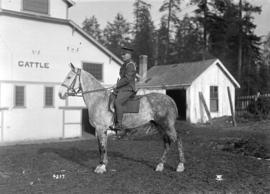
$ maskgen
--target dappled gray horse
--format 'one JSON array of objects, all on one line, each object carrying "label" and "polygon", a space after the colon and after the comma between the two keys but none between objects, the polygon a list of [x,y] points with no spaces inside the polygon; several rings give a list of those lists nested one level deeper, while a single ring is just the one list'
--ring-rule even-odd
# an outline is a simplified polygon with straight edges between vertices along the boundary
[{"label": "dappled gray horse", "polygon": [[[107,151],[107,137],[108,139],[107,131],[114,121],[114,117],[112,112],[108,108],[110,92],[99,83],[92,75],[85,71],[75,67],[71,64],[71,70],[66,77],[59,90],[59,98],[64,99],[68,96],[73,96],[81,92],[85,103],[88,109],[89,117],[89,121],[92,126],[95,127],[98,143],[100,155],[100,163],[95,170],[96,173],[102,173],[106,172],[106,165],[108,164]],[[153,126],[160,133],[163,138],[164,144],[164,151],[159,163],[156,168],[156,171],[162,171],[164,168],[164,164],[166,161],[166,156],[172,142],[177,142],[179,154],[179,159],[180,161],[176,169],[177,172],[182,172],[184,169],[184,156],[182,142],[175,129],[175,124],[178,113],[175,103],[169,96],[158,93],[151,93],[143,96],[140,99],[140,108],[138,113],[125,113],[123,119],[123,126],[131,131],[136,129],[141,131],[144,130],[146,131],[147,127]]]}]

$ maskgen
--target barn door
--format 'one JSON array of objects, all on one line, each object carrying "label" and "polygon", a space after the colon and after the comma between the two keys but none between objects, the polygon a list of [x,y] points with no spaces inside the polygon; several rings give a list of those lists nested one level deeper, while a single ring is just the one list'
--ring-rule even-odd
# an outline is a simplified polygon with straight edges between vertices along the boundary
[{"label": "barn door", "polygon": [[176,104],[177,105],[179,117],[177,117],[181,120],[186,120],[186,107],[187,109],[186,102],[186,90],[184,89],[177,89],[173,90],[167,90],[166,93],[168,96],[172,97]]}]

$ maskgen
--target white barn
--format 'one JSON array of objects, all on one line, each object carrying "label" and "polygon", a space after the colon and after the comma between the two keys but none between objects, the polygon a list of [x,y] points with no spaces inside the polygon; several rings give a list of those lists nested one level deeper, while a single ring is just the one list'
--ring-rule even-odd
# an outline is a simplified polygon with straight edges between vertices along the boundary
[{"label": "white barn", "polygon": [[169,65],[155,66],[150,69],[145,76],[144,80],[138,87],[148,93],[153,91],[165,93],[172,97],[175,101],[177,105],[179,114],[181,119],[186,120],[192,123],[203,123],[209,120],[201,99],[199,96],[200,91],[204,97],[206,105],[212,118],[232,115],[231,114],[230,103],[229,101],[227,88],[229,87],[231,93],[233,109],[235,109],[235,88],[240,88],[240,85],[225,67],[219,59],[211,59],[209,60]]},{"label": "white barn", "polygon": [[72,97],[65,101],[59,99],[57,95],[59,86],[64,79],[69,70],[68,64],[72,62],[75,66],[80,67],[92,73],[105,85],[115,84],[122,61],[87,34],[77,25],[72,21],[68,19],[68,9],[75,4],[69,0],[1,0],[0,3],[0,143],[7,142],[56,138],[65,138],[78,137],[82,136],[82,117],[86,118],[82,109],[84,105],[82,98]]}]

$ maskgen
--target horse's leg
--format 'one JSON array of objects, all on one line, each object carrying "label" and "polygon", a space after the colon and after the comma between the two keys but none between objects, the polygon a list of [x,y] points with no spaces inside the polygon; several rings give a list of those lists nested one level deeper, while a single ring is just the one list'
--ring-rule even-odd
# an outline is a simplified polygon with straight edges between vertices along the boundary
[{"label": "horse's leg", "polygon": [[167,154],[170,148],[171,142],[171,141],[168,135],[164,134],[163,137],[164,147],[164,151],[161,158],[159,163],[156,168],[156,171],[163,171],[165,162],[166,162],[167,158]]},{"label": "horse's leg", "polygon": [[180,138],[178,134],[177,142],[177,146],[179,154],[179,160],[180,160],[176,170],[178,172],[183,172],[184,170],[184,164],[185,160],[184,155],[183,147],[181,138]]},{"label": "horse's leg", "polygon": [[184,155],[182,142],[181,138],[179,136],[176,131],[174,122],[169,122],[170,124],[168,129],[170,129],[166,131],[172,142],[177,142],[177,147],[179,154],[179,163],[176,170],[178,172],[183,172],[184,170],[184,164],[185,160]]},{"label": "horse's leg", "polygon": [[96,173],[102,174],[102,173],[106,172],[106,167],[108,163],[107,152],[107,134],[106,130],[102,130],[96,129],[97,133],[97,137],[99,150],[100,156],[100,164],[96,167],[95,172]]},{"label": "horse's leg", "polygon": [[180,161],[178,165],[176,170],[177,172],[181,172],[184,171],[184,163],[185,161],[183,149],[182,142],[181,138],[178,136],[175,127],[175,121],[171,120],[171,122],[169,119],[167,127],[164,123],[163,125],[160,125],[164,127],[159,127],[160,132],[163,133],[164,149],[163,155],[162,155],[160,163],[158,165],[157,164],[156,171],[161,171],[164,169],[164,165],[166,161],[166,156],[170,148],[171,143],[173,142],[173,143],[177,141],[177,146],[179,154],[179,159]]}]

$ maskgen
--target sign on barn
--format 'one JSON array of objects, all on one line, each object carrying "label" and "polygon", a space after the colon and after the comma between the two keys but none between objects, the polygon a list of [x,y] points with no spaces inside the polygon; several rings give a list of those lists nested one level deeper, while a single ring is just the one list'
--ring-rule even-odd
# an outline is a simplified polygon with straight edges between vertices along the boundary
[{"label": "sign on barn", "polygon": [[60,100],[57,95],[59,86],[65,77],[66,73],[69,69],[68,63],[72,62],[76,66],[84,69],[88,71],[98,78],[105,86],[115,84],[122,61],[87,34],[76,24],[68,19],[68,8],[74,5],[73,1],[67,0],[35,0],[35,4],[33,0],[23,0],[19,1],[1,0],[0,3],[0,108],[0,142],[10,142],[30,140],[53,139],[76,137],[80,137],[84,132],[83,128],[88,121],[87,117],[87,112],[82,98],[78,98],[72,97],[65,101]]}]

